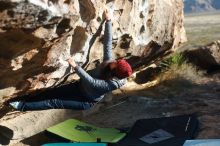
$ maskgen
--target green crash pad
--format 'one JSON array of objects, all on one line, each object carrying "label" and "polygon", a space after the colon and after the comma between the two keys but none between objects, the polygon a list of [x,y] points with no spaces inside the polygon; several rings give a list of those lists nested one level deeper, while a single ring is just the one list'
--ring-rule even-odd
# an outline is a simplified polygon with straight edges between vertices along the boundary
[{"label": "green crash pad", "polygon": [[75,119],[70,119],[51,127],[46,130],[51,133],[59,136],[68,140],[75,142],[98,142],[96,141],[107,143],[116,143],[126,135],[125,133],[121,133],[119,130],[112,128],[100,128],[93,125],[82,122]]},{"label": "green crash pad", "polygon": [[107,146],[107,144],[101,143],[51,143],[42,145],[43,146]]}]

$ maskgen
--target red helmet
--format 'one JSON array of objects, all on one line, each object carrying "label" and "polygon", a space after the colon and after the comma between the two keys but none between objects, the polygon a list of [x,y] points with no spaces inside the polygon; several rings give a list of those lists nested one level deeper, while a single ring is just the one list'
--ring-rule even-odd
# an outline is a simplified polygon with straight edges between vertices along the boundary
[{"label": "red helmet", "polygon": [[117,77],[121,79],[124,78],[129,77],[132,73],[132,69],[130,65],[126,60],[122,59],[121,59],[116,62],[117,64],[116,71],[115,69],[116,73],[115,71],[116,77]]}]

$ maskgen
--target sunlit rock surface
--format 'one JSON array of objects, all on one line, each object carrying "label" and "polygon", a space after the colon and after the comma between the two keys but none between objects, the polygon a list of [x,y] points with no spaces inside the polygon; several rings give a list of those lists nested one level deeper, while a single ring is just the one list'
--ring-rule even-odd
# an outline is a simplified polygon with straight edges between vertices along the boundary
[{"label": "sunlit rock surface", "polygon": [[174,50],[180,43],[185,41],[185,31],[183,25],[183,4],[182,0],[106,0],[101,1],[93,0],[4,0],[0,0],[0,80],[0,100],[4,97],[20,94],[24,94],[28,91],[43,88],[53,87],[59,83],[61,79],[69,73],[71,69],[65,60],[74,55],[76,61],[81,65],[85,66],[89,65],[88,69],[93,67],[93,62],[102,58],[102,50],[103,30],[104,28],[102,14],[106,6],[113,15],[113,49],[116,58],[126,57],[131,62],[134,67],[148,63],[157,57],[161,56],[166,51]]}]

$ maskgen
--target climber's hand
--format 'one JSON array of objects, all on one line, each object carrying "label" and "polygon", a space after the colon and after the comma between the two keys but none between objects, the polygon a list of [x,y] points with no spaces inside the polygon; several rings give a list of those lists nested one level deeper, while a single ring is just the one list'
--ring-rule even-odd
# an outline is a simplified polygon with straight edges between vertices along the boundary
[{"label": "climber's hand", "polygon": [[74,68],[77,66],[75,62],[74,58],[70,58],[66,61]]},{"label": "climber's hand", "polygon": [[107,19],[107,21],[110,20],[111,20],[110,14],[108,10],[109,9],[105,9],[103,14],[106,21]]}]

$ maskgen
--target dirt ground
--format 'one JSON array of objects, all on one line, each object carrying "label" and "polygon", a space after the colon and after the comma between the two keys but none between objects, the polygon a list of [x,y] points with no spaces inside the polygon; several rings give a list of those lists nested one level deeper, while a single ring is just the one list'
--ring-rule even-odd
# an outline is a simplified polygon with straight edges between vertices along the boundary
[{"label": "dirt ground", "polygon": [[200,46],[207,45],[207,44],[219,39],[220,37],[220,11],[215,11],[217,12],[201,13],[189,14],[185,15],[184,26],[186,30],[187,40],[188,40],[183,46],[183,47],[178,50],[183,50],[188,49],[197,48]]},{"label": "dirt ground", "polygon": [[[101,103],[101,108],[97,111],[90,114],[84,114],[84,116],[77,116],[69,115],[69,118],[74,117],[77,119],[93,124],[100,127],[111,127],[120,128],[129,127],[133,125],[136,120],[146,118],[152,118],[170,116],[186,114],[196,113],[198,117],[200,124],[199,133],[197,138],[220,138],[220,91],[220,72],[213,73],[212,75],[196,75],[191,72],[191,77],[189,74],[185,73],[172,76],[169,74],[173,74],[172,71],[163,77],[157,78],[157,82],[155,81],[149,82],[145,84],[139,85],[134,82],[129,82],[127,86],[121,90],[115,91],[113,94],[113,99],[106,100],[105,102]],[[25,139],[14,145],[39,145],[44,143],[51,142],[51,139],[40,133],[33,136]]]},{"label": "dirt ground", "polygon": [[100,110],[99,112],[88,117],[82,118],[82,120],[99,126],[110,127],[129,127],[133,125],[136,120],[144,118],[151,118],[195,113],[197,114],[201,125],[200,127],[199,134],[197,138],[220,138],[220,106],[219,108],[220,100],[220,73],[216,73],[208,76],[202,76],[193,80],[180,77],[166,80],[152,87],[145,89],[124,93],[124,97],[128,97],[124,101],[113,107],[109,109]]}]

